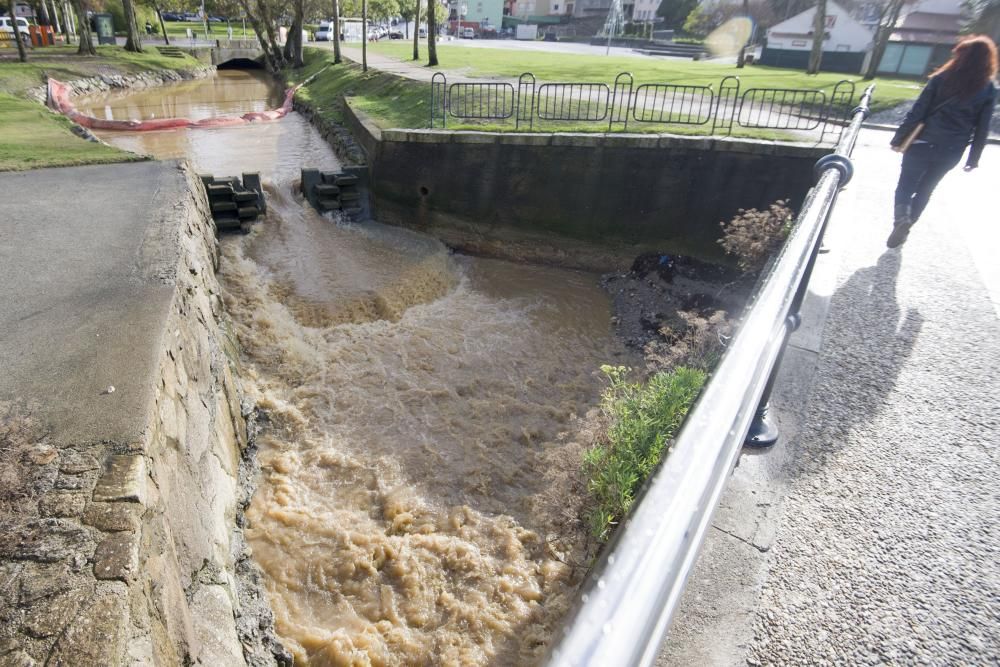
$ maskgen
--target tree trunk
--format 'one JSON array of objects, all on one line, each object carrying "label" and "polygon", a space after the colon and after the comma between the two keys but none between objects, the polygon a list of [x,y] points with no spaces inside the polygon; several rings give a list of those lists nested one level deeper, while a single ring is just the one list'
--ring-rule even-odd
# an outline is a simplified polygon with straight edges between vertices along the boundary
[{"label": "tree trunk", "polygon": [[[737,68],[743,68],[745,65],[747,41],[745,41],[738,52],[737,63]],[[743,15],[750,21],[749,0],[743,0]],[[750,36],[746,39],[749,40]]]},{"label": "tree trunk", "polygon": [[876,76],[878,67],[886,49],[890,37],[901,12],[903,0],[893,0],[887,7],[880,19],[873,46],[872,54],[864,75],[864,80],[871,80]]},{"label": "tree trunk", "polygon": [[251,24],[255,34],[262,49],[265,63],[269,71],[276,73],[280,68],[280,64],[274,60],[274,53],[266,37],[266,29],[258,17],[256,13],[250,10],[249,0],[239,0],[240,5]]},{"label": "tree trunk", "polygon": [[60,20],[58,14],[58,9],[56,1],[52,0],[52,11],[51,15],[55,22],[55,33],[61,33],[62,31]]},{"label": "tree trunk", "polygon": [[19,59],[20,62],[27,62],[27,53],[22,38],[22,34],[16,20],[15,5],[15,0],[9,0],[8,6],[9,8],[9,18],[10,16],[14,32],[14,38],[17,46]]},{"label": "tree trunk", "polygon": [[169,46],[169,38],[166,31],[165,24],[163,20],[159,3],[154,3],[154,8],[156,12],[159,22],[163,36],[165,45]]},{"label": "tree trunk", "polygon": [[275,31],[275,23],[265,1],[258,0],[256,4],[260,18],[259,22],[263,27],[274,62],[275,71],[281,68],[285,65],[281,47],[279,46]]},{"label": "tree trunk", "polygon": [[78,54],[96,56],[96,50],[93,44],[92,34],[87,19],[85,10],[82,4],[82,0],[71,0],[72,6],[77,18],[77,24],[79,41]]},{"label": "tree trunk", "polygon": [[340,37],[339,4],[339,0],[332,0],[333,18],[333,35],[334,43],[333,47],[334,53],[334,63],[338,64],[342,62]]},{"label": "tree trunk", "polygon": [[61,6],[63,19],[63,33],[66,38],[67,45],[71,43],[71,36],[75,37],[77,32],[74,27],[72,14],[69,5],[69,0],[62,0]]},{"label": "tree trunk", "polygon": [[816,74],[819,72],[822,59],[823,50],[826,27],[826,0],[818,0],[813,25],[813,42],[808,64],[807,74]]},{"label": "tree trunk", "polygon": [[295,68],[300,68],[304,66],[303,53],[304,2],[304,0],[295,0],[294,5],[293,29],[294,33],[292,63]]},{"label": "tree trunk", "polygon": [[127,35],[125,47],[126,51],[142,53],[142,45],[139,33],[133,0],[122,0],[123,12],[126,23],[126,29]]},{"label": "tree trunk", "polygon": [[363,30],[362,55],[362,60],[363,72],[367,72],[367,46],[368,40],[367,17],[367,0],[362,0],[362,26]]},{"label": "tree trunk", "polygon": [[419,27],[422,2],[421,0],[415,0],[416,8],[414,22],[413,47],[413,61],[419,61]]},{"label": "tree trunk", "polygon": [[428,36],[428,66],[438,66],[438,61],[436,50],[436,23],[435,8],[434,4],[438,0],[427,0],[427,14]]}]

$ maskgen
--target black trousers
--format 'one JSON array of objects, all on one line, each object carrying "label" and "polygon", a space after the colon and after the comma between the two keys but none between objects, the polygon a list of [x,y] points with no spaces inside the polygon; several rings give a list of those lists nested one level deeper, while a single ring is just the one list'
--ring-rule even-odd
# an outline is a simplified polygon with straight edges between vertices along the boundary
[{"label": "black trousers", "polygon": [[925,208],[934,189],[946,173],[956,166],[963,156],[965,150],[964,146],[959,149],[943,150],[926,143],[915,143],[904,153],[901,171],[895,194],[895,204],[897,208],[908,205],[911,222],[916,222]]}]

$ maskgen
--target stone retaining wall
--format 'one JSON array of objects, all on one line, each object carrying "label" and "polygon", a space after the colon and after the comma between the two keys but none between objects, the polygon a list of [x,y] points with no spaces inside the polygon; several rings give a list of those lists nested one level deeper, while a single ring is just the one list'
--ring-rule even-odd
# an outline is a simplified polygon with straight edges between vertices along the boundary
[{"label": "stone retaining wall", "polygon": [[813,183],[813,164],[829,150],[814,146],[724,138],[622,133],[501,133],[434,130],[381,130],[348,103],[346,123],[368,155],[374,208],[379,221],[420,228],[463,250],[598,269],[614,268],[649,250],[685,253],[717,261],[725,259],[717,240],[721,234],[719,222],[731,219],[741,208],[762,208],[781,198],[797,207]]},{"label": "stone retaining wall", "polygon": [[[157,378],[143,436],[132,442],[52,442],[31,432],[31,419],[0,411],[0,439],[5,455],[14,450],[24,467],[19,473],[27,496],[23,518],[0,517],[0,648],[0,664],[5,665],[268,665],[291,662],[274,637],[272,617],[240,528],[243,508],[249,503],[253,480],[252,409],[242,402],[237,372],[238,356],[228,331],[216,276],[219,256],[215,232],[202,187],[190,169],[184,171],[191,195],[168,211],[163,229],[176,234],[177,264],[160,279],[172,281],[173,293],[160,341]],[[18,433],[27,444],[18,450]]]},{"label": "stone retaining wall", "polygon": [[[71,97],[108,91],[118,89],[140,89],[188,80],[204,78],[214,71],[214,67],[209,66],[190,70],[160,70],[150,71],[133,74],[117,74],[101,75],[65,82],[69,88]],[[32,99],[44,104],[47,98],[47,85],[28,90],[27,96]]]}]

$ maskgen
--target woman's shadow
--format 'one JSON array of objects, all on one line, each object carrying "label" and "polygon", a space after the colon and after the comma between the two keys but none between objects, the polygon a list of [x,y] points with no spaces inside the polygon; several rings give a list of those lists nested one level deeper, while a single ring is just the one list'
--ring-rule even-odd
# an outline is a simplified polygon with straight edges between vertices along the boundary
[{"label": "woman's shadow", "polygon": [[854,433],[871,431],[873,421],[883,409],[887,398],[894,389],[901,370],[911,354],[923,324],[923,317],[916,308],[903,309],[899,304],[897,284],[901,265],[901,253],[888,250],[880,256],[875,265],[859,269],[833,295],[818,364],[797,449],[809,451],[808,457],[793,453],[791,457],[799,474],[807,473],[823,465],[827,456],[836,455],[841,445]]}]

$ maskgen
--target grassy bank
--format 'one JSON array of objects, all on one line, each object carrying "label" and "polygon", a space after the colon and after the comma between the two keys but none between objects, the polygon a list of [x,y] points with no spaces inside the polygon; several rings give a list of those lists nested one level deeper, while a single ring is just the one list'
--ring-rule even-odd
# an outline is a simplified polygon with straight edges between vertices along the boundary
[{"label": "grassy bank", "polygon": [[[539,81],[560,82],[612,82],[619,72],[631,72],[637,84],[666,82],[689,85],[718,85],[722,78],[730,75],[739,77],[743,89],[755,87],[817,89],[829,91],[841,80],[855,81],[859,93],[868,84],[858,75],[826,73],[810,76],[799,70],[755,66],[739,69],[732,65],[703,61],[557,53],[524,49],[464,47],[445,43],[438,46],[439,68],[445,70],[458,70],[467,76],[517,78],[522,72],[532,72]],[[873,110],[889,108],[916,97],[922,86],[922,82],[878,77]],[[412,53],[412,43],[380,42],[369,46],[374,52],[401,60],[409,60]]]},{"label": "grassy bank", "polygon": [[15,95],[24,95],[27,90],[43,85],[49,76],[65,81],[102,75],[117,75],[134,74],[149,71],[176,70],[191,70],[203,65],[198,60],[186,55],[182,58],[163,57],[153,46],[147,46],[142,54],[129,53],[119,46],[102,46],[97,48],[98,56],[77,56],[75,46],[37,49],[30,52],[28,62],[22,63],[12,60],[0,61],[0,91]]},{"label": "grassy bank", "polygon": [[[370,67],[367,73],[361,71],[361,67],[346,59],[339,65],[333,65],[333,53],[326,49],[309,48],[305,53],[306,67],[290,75],[289,83],[298,83],[321,71],[321,75],[298,93],[299,98],[310,103],[324,119],[342,123],[341,96],[349,97],[351,105],[367,114],[380,128],[422,129],[430,127],[430,84],[385,73]],[[536,132],[581,132],[598,133],[608,131],[605,123],[546,122],[536,118],[532,130]],[[505,122],[461,122],[449,117],[448,129],[507,132],[528,131],[524,126],[518,131],[512,119]],[[629,132],[704,135],[704,128],[679,125],[636,124],[628,127]],[[736,127],[731,134],[735,137],[770,139],[793,139],[788,132],[750,129]]]},{"label": "grassy bank", "polygon": [[130,53],[119,47],[99,47],[97,56],[76,56],[76,47],[57,47],[32,51],[27,62],[5,61],[0,64],[0,170],[16,170],[46,167],[129,161],[137,158],[130,153],[98,143],[87,141],[73,134],[68,120],[47,110],[37,103],[23,98],[29,90],[44,85],[49,76],[66,81],[102,75],[124,75],[152,71],[194,69],[201,64],[193,58],[167,58],[151,47],[142,54]]},{"label": "grassy bank", "polygon": [[87,141],[72,134],[70,121],[47,110],[35,102],[0,92],[0,171],[19,170],[47,167],[120,162],[140,159],[132,154],[103,144]]},{"label": "grassy bank", "polygon": [[340,65],[333,65],[333,53],[325,49],[307,48],[305,52],[306,68],[290,71],[289,82],[293,84],[301,82],[322,71],[321,75],[296,94],[300,99],[309,103],[322,118],[339,123],[343,121],[341,99],[345,96],[351,97],[353,105],[368,114],[382,128],[420,128],[429,126],[429,87],[425,84],[395,76],[371,68],[366,74],[359,66],[345,59]]}]

